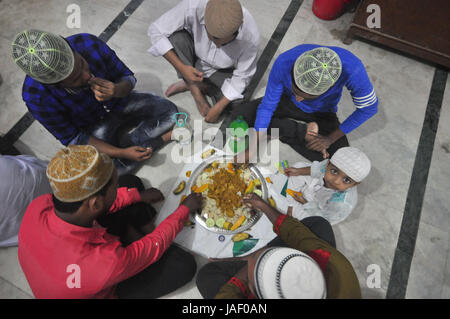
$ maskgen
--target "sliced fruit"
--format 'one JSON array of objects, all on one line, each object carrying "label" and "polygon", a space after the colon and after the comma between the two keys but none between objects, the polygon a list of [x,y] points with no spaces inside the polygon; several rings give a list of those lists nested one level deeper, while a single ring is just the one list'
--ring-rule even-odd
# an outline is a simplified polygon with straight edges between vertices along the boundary
[{"label": "sliced fruit", "polygon": [[268,200],[270,205],[274,208],[276,208],[276,204],[274,199],[272,198],[274,197],[270,197]]},{"label": "sliced fruit", "polygon": [[196,192],[196,191],[198,187],[195,185],[194,184],[191,188],[191,191]]},{"label": "sliced fruit", "polygon": [[260,186],[261,184],[261,180],[258,178],[253,180],[255,186]]},{"label": "sliced fruit", "polygon": [[252,181],[251,180],[245,191],[245,194],[249,194],[249,193],[253,192],[254,188],[254,182]]},{"label": "sliced fruit", "polygon": [[225,222],[223,225],[223,228],[227,230],[230,230],[232,226],[233,225],[229,222]]},{"label": "sliced fruit", "polygon": [[206,151],[201,154],[201,158],[204,159],[209,157],[215,153],[215,149],[210,149]]},{"label": "sliced fruit", "polygon": [[273,184],[272,179],[271,181],[270,177],[267,177],[265,178],[268,183]]},{"label": "sliced fruit", "polygon": [[286,192],[286,193],[295,198],[295,195],[302,196],[304,195],[300,192],[295,191],[291,189],[287,189]]},{"label": "sliced fruit", "polygon": [[177,194],[181,193],[184,189],[185,187],[185,183],[186,185],[185,181],[182,181],[173,192],[173,193],[177,195]]},{"label": "sliced fruit", "polygon": [[232,231],[237,229],[238,228],[242,225],[246,218],[245,216],[241,216],[235,224],[234,223],[230,230],[232,230]]},{"label": "sliced fruit", "polygon": [[195,187],[197,188],[194,190],[194,192],[199,193],[201,193],[208,189],[208,184],[205,184],[199,187]]},{"label": "sliced fruit", "polygon": [[216,226],[220,228],[223,228],[225,221],[225,219],[223,218],[218,218],[215,222]]},{"label": "sliced fruit", "polygon": [[215,222],[213,218],[208,218],[206,221],[206,226],[210,228],[214,227],[215,226]]},{"label": "sliced fruit", "polygon": [[219,164],[217,161],[215,161],[211,163],[211,167],[213,168],[217,168]]},{"label": "sliced fruit", "polygon": [[258,189],[256,189],[252,192],[254,193],[258,195],[258,196],[262,196],[262,191]]},{"label": "sliced fruit", "polygon": [[247,233],[239,233],[237,234],[232,237],[232,241],[235,242],[237,242],[245,240],[251,237],[251,235]]},{"label": "sliced fruit", "polygon": [[186,173],[186,177],[190,177],[192,172],[193,171],[188,170]]}]

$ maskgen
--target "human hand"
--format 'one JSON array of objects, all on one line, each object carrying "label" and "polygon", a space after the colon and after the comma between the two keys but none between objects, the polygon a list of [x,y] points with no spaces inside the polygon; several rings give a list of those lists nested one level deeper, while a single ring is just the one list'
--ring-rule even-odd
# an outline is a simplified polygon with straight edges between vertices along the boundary
[{"label": "human hand", "polygon": [[187,65],[185,65],[181,71],[182,74],[184,79],[189,83],[196,82],[202,82],[203,78],[203,72],[201,72],[194,67]]},{"label": "human hand", "polygon": [[286,169],[285,168],[284,172],[286,176],[299,176],[301,174],[301,170],[297,168],[291,167],[290,167]]},{"label": "human hand", "polygon": [[94,93],[97,100],[101,102],[110,100],[111,98],[115,97],[116,91],[116,84],[110,81],[97,77],[92,77],[88,82],[89,86],[90,84],[91,89]]},{"label": "human hand", "polygon": [[194,214],[196,212],[202,208],[203,198],[201,194],[202,193],[192,193],[186,197],[182,202],[181,204],[187,207],[188,207],[189,211]]},{"label": "human hand", "polygon": [[307,143],[306,148],[311,149],[322,153],[324,159],[329,157],[327,150],[333,142],[329,137],[320,135],[320,134],[312,132],[308,132],[308,134],[312,136],[311,137],[310,141]]},{"label": "human hand", "polygon": [[161,191],[155,188],[149,188],[151,189],[146,189],[146,190],[140,193],[142,201],[148,204],[150,204],[158,202],[164,200],[164,196],[161,192]]},{"label": "human hand", "polygon": [[266,202],[260,197],[254,193],[252,193],[244,196],[242,199],[243,204],[249,207],[254,209],[263,210],[263,208],[266,204]]},{"label": "human hand", "polygon": [[152,154],[152,149],[150,148],[146,148],[138,146],[132,146],[121,150],[121,155],[120,157],[138,162],[146,160],[150,158]]},{"label": "human hand", "polygon": [[295,193],[294,194],[293,198],[297,201],[303,204],[306,204],[307,202],[307,200],[302,196]]}]

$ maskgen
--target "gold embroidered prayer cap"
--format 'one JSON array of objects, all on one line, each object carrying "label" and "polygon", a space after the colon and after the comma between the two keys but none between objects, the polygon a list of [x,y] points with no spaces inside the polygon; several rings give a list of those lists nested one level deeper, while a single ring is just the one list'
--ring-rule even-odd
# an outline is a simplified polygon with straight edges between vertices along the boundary
[{"label": "gold embroidered prayer cap", "polygon": [[114,163],[108,155],[99,152],[94,146],[88,145],[71,145],[58,151],[50,162],[47,167],[46,173],[54,195],[57,199],[63,202],[76,202],[81,201],[96,193],[104,187],[110,180],[114,171]]},{"label": "gold embroidered prayer cap", "polygon": [[239,28],[242,24],[243,20],[243,14],[242,7],[238,0],[209,0],[206,6],[205,13],[205,22],[208,33],[217,38],[221,39],[233,35]]}]

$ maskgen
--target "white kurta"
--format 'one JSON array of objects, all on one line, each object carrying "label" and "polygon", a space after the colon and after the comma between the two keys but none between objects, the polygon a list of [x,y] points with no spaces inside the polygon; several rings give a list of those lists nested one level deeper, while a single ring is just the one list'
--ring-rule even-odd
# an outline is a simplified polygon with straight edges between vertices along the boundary
[{"label": "white kurta", "polygon": [[231,101],[243,98],[242,93],[247,86],[256,71],[257,56],[260,40],[258,28],[254,19],[248,11],[243,7],[243,23],[235,40],[218,49],[209,38],[205,27],[204,14],[207,0],[182,0],[179,4],[164,14],[149,26],[148,32],[152,45],[148,51],[154,56],[162,56],[173,48],[168,38],[173,33],[184,29],[190,33],[194,40],[195,50],[195,54],[199,58],[195,66],[199,70],[204,73],[206,79],[219,69],[234,68],[231,79],[226,79],[222,86],[221,90],[224,96]]},{"label": "white kurta", "polygon": [[13,246],[18,244],[18,235],[20,224],[26,209],[33,199],[44,194],[51,193],[51,189],[46,174],[47,163],[32,156],[21,155],[19,156],[0,156],[0,238],[0,247],[4,247]]},{"label": "white kurta", "polygon": [[[325,187],[323,180],[325,174],[325,170],[328,159],[321,162],[314,161],[311,167],[311,176],[292,176],[288,178],[285,175],[277,174],[273,176],[274,186],[278,190],[276,199],[277,207],[286,214],[289,205],[293,207],[292,216],[300,220],[307,217],[314,216],[320,216],[325,218],[333,225],[347,218],[357,203],[357,186],[352,187],[343,192],[336,191]],[[288,183],[287,188],[302,192],[304,198],[308,201],[304,205],[297,201],[290,195],[283,197],[280,193],[287,179]],[[310,164],[298,162],[292,166],[297,168],[310,166]]]}]

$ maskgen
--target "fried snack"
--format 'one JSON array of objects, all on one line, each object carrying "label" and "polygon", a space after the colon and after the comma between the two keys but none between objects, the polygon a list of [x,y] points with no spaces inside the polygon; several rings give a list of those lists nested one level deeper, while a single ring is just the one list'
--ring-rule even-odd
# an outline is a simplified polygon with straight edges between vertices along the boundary
[{"label": "fried snack", "polygon": [[252,236],[247,233],[239,233],[237,234],[232,237],[232,241],[235,242],[237,242],[245,240],[251,237]]},{"label": "fried snack", "polygon": [[182,181],[173,192],[176,195],[181,193],[184,189],[186,184],[185,181]]},{"label": "fried snack", "polygon": [[215,153],[215,149],[210,149],[206,151],[201,154],[201,158],[204,159],[205,159],[211,156]]}]

